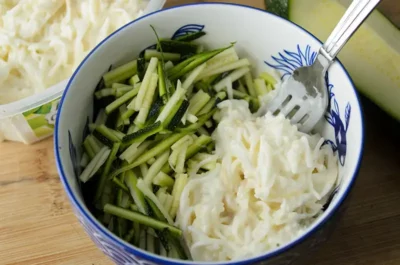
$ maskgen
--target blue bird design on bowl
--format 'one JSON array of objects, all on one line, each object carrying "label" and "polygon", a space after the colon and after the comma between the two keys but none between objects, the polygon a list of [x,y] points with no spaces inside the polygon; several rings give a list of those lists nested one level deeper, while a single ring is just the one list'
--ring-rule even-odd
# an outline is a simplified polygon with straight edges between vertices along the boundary
[{"label": "blue bird design on bowl", "polygon": [[[203,31],[203,30],[205,26],[204,25],[194,24],[188,24],[181,27],[175,31],[171,38],[173,40],[186,35]],[[146,49],[155,49],[157,48],[157,44],[153,44],[151,45],[150,45],[141,51],[139,57],[143,56]]]},{"label": "blue bird design on bowl", "polygon": [[181,37],[188,34],[204,31],[203,30],[205,26],[204,25],[194,24],[188,24],[181,27],[177,30],[175,32],[171,38],[171,39],[175,39],[179,37]]}]

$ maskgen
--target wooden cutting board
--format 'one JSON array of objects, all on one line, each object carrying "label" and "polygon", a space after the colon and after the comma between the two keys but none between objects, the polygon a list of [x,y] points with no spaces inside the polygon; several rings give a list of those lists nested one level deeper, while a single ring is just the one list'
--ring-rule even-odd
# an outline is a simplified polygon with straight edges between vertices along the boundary
[{"label": "wooden cutting board", "polygon": [[[13,264],[84,265],[108,265],[113,264],[94,245],[75,218],[58,177],[53,156],[52,138],[30,146],[12,142],[0,143],[0,264],[9,265]],[[364,99],[366,127],[366,141],[364,159],[358,180],[353,190],[353,196],[348,210],[330,241],[317,253],[311,257],[308,264],[329,265],[400,265],[400,141],[400,124],[392,120],[371,103]],[[381,6],[394,21],[400,22],[400,0],[385,0]],[[263,0],[238,0],[230,2],[243,3],[263,8]],[[166,5],[173,5],[185,2],[199,2],[193,1],[170,0]]]}]

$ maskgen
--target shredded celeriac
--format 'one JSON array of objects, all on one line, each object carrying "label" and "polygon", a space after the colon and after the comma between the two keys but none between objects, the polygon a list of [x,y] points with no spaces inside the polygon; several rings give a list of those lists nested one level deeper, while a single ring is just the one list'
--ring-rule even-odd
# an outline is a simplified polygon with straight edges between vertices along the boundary
[{"label": "shredded celeriac", "polygon": [[336,183],[338,172],[337,158],[329,145],[323,145],[324,139],[317,135],[310,135],[300,132],[282,115],[274,116],[269,113],[262,117],[250,113],[248,103],[242,100],[227,100],[217,105],[221,110],[221,120],[212,136],[216,143],[215,159],[218,163],[216,169],[203,173],[189,172],[189,180],[182,193],[180,207],[177,218],[177,224],[183,231],[194,261],[225,261],[242,259],[259,255],[289,242],[304,232],[321,211],[324,200]]},{"label": "shredded celeriac", "polygon": [[37,93],[69,77],[87,53],[97,44],[111,33],[125,24],[137,18],[147,4],[147,0],[4,0],[0,4],[0,104],[5,104]]}]

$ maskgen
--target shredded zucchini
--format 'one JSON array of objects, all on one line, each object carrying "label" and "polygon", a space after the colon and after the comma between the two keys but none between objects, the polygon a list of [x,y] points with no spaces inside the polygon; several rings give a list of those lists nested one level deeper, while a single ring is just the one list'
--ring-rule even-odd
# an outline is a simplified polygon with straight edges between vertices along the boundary
[{"label": "shredded zucchini", "polygon": [[178,238],[182,236],[182,231],[174,225],[182,193],[188,180],[188,175],[194,170],[202,172],[216,168],[217,160],[212,156],[215,146],[211,136],[219,123],[218,104],[228,98],[246,100],[254,112],[259,107],[258,96],[269,92],[276,83],[273,77],[263,72],[255,80],[250,73],[250,61],[246,58],[240,58],[236,52],[233,44],[214,50],[208,50],[206,45],[196,43],[192,41],[205,35],[203,31],[188,33],[173,39],[159,38],[153,27],[156,37],[156,45],[144,50],[137,58],[104,74],[93,95],[95,121],[89,125],[89,134],[83,139],[81,160],[82,174],[78,177],[84,186],[83,191],[94,190],[84,196],[90,209],[96,209],[93,213],[99,221],[120,238],[138,247],[157,254],[182,259],[190,259],[190,254]]}]

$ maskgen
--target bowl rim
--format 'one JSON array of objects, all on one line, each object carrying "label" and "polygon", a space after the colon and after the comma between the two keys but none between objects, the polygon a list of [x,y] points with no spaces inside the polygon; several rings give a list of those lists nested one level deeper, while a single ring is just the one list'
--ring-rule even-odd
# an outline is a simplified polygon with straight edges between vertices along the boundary
[{"label": "bowl rim", "polygon": [[121,248],[127,250],[136,256],[143,259],[159,264],[177,265],[190,264],[230,264],[241,265],[250,264],[273,258],[293,248],[303,242],[324,226],[333,216],[342,205],[352,189],[359,172],[364,151],[365,139],[364,115],[362,109],[362,107],[358,93],[348,72],[339,59],[336,60],[339,66],[346,76],[352,87],[352,92],[354,93],[360,115],[361,135],[361,144],[355,168],[348,185],[342,196],[338,200],[337,204],[333,206],[332,211],[313,228],[294,240],[279,248],[274,249],[264,254],[247,259],[235,260],[227,262],[207,262],[189,261],[167,258],[142,250],[123,241],[110,232],[102,225],[97,222],[90,212],[86,211],[78,201],[77,196],[73,191],[67,180],[61,160],[60,155],[58,133],[59,123],[62,111],[63,103],[73,80],[85,63],[97,49],[116,34],[125,28],[132,25],[136,22],[145,18],[151,16],[174,9],[200,5],[212,5],[231,6],[250,9],[256,12],[262,12],[267,15],[277,17],[285,23],[289,23],[310,36],[322,45],[322,42],[314,35],[302,27],[288,20],[260,8],[234,3],[208,2],[199,2],[180,5],[158,10],[143,16],[126,24],[111,34],[94,47],[83,60],[74,72],[69,81],[63,93],[60,101],[56,119],[54,138],[54,150],[57,168],[60,178],[71,204],[79,211],[81,215],[97,229],[109,240],[113,242]]}]

